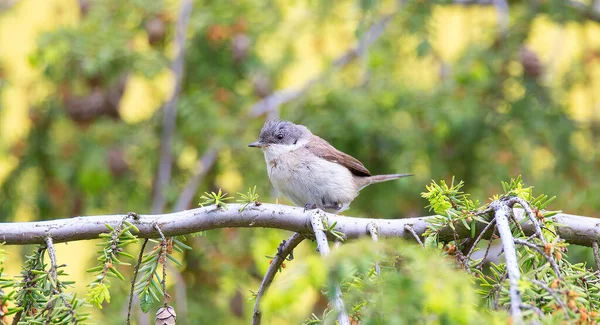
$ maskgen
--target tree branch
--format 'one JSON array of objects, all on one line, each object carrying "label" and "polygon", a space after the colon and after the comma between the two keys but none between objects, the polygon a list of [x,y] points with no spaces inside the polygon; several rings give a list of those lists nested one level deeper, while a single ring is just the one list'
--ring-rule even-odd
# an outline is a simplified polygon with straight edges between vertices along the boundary
[{"label": "tree branch", "polygon": [[600,259],[598,243],[597,241],[594,241],[592,244],[594,259],[596,263],[597,269],[600,270]]},{"label": "tree branch", "polygon": [[343,54],[334,60],[328,70],[321,74],[311,79],[303,85],[295,89],[285,89],[277,91],[257,102],[250,108],[251,116],[255,117],[277,109],[282,105],[303,96],[311,87],[323,79],[326,74],[331,70],[335,70],[343,68],[356,58],[361,56],[383,33],[383,32],[397,12],[391,14],[385,15],[378,21],[372,25],[362,36],[359,40],[357,45],[349,49]]},{"label": "tree branch", "polygon": [[294,248],[304,240],[304,236],[298,233],[295,233],[278,248],[278,252],[273,259],[262,281],[258,291],[256,297],[252,321],[253,325],[261,325],[262,313],[260,310],[260,301],[262,297],[268,289],[273,281],[276,274],[287,257],[292,252]]},{"label": "tree branch", "polygon": [[520,271],[514,243],[514,238],[511,231],[509,221],[509,217],[512,212],[511,208],[506,202],[506,200],[499,200],[491,203],[490,206],[494,209],[496,222],[502,243],[509,281],[510,303],[510,312],[513,324],[522,324],[522,319],[521,312],[522,298],[519,289]]},{"label": "tree branch", "polygon": [[[322,210],[318,210],[312,213],[311,220],[311,225],[314,233],[317,246],[319,252],[322,257],[325,258],[329,255],[330,251],[327,237],[323,229],[325,229],[322,218],[327,216],[321,214]],[[341,297],[341,290],[339,283],[335,282],[333,286],[334,293],[333,298],[330,298],[331,302],[334,307],[336,312],[338,313],[337,317],[339,325],[350,325],[348,316],[345,309],[344,303]]]},{"label": "tree branch", "polygon": [[410,233],[419,244],[422,247],[424,247],[424,245],[419,236],[419,233],[418,235],[410,224],[408,224],[404,226],[404,229]]},{"label": "tree branch", "polygon": [[177,50],[177,54],[172,64],[171,69],[175,77],[175,86],[170,99],[165,105],[163,114],[163,127],[160,145],[160,157],[158,170],[154,190],[152,212],[159,213],[163,211],[166,200],[165,196],[165,192],[171,180],[172,152],[172,140],[175,129],[176,108],[178,97],[182,87],[184,61],[185,55],[185,46],[188,24],[193,5],[191,0],[182,0],[177,22],[175,36],[175,46]]},{"label": "tree branch", "polygon": [[561,275],[559,266],[558,265],[554,259],[549,255],[545,253],[543,249],[539,247],[535,244],[528,242],[528,241],[516,238],[515,240],[514,238],[515,243],[521,245],[529,247],[535,250],[541,255],[545,257],[546,259],[550,264],[554,272],[557,276],[559,279],[564,280],[563,276]]},{"label": "tree branch", "polygon": [[[374,243],[378,242],[378,230],[374,223],[369,223],[367,227],[367,229]],[[376,274],[380,274],[381,272],[379,261],[376,261],[375,266],[375,268]],[[418,239],[418,235],[416,238]]]},{"label": "tree branch", "polygon": [[217,157],[217,147],[211,147],[204,153],[202,157],[198,160],[196,168],[193,175],[188,182],[179,197],[174,207],[174,211],[180,211],[185,209],[189,207],[193,199],[193,197],[200,183],[208,171],[211,169],[215,162]]},{"label": "tree branch", "polygon": [[[141,231],[137,235],[142,238],[160,238],[154,227],[155,222],[166,236],[180,235],[209,230],[232,227],[257,227],[281,229],[306,234],[312,234],[311,221],[311,212],[297,207],[264,203],[259,206],[249,205],[242,211],[238,211],[244,204],[229,204],[227,210],[210,206],[167,214],[149,215],[140,215],[138,219],[130,221]],[[117,226],[127,214],[88,216],[33,222],[0,223],[0,241],[10,245],[45,244],[45,236],[52,236],[55,243],[82,240],[97,239],[99,234],[107,231],[105,224]],[[348,239],[356,238],[367,235],[367,226],[371,221],[376,226],[380,237],[400,237],[411,240],[413,236],[410,232],[405,230],[405,225],[410,225],[418,235],[422,235],[429,225],[426,217],[399,219],[379,219],[357,218],[324,213],[330,223],[336,222],[335,230],[344,233]],[[600,237],[600,219],[566,214],[558,214],[553,217],[559,225],[556,230],[558,235],[569,243],[591,247],[593,242]],[[460,238],[470,238],[471,232],[459,223],[455,227]],[[440,231],[440,240],[453,241],[452,231],[448,228]],[[530,222],[522,224],[524,232],[528,235],[536,233]],[[515,216],[521,223],[525,217],[522,209],[514,209]],[[488,224],[477,222],[476,227],[476,234],[480,233]],[[484,239],[490,238],[484,235]]]}]

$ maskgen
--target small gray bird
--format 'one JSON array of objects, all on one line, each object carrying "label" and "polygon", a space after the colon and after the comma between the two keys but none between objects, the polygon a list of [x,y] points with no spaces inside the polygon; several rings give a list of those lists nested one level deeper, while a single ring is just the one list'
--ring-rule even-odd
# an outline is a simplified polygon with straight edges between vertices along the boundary
[{"label": "small gray bird", "polygon": [[346,210],[362,188],[372,184],[391,180],[413,175],[407,174],[371,175],[368,169],[358,160],[336,149],[326,141],[315,135],[305,126],[286,121],[274,120],[265,123],[259,136],[259,141],[251,143],[249,147],[262,148],[267,165],[268,175],[274,187],[281,193],[287,197],[297,206],[303,206],[307,209],[321,208],[326,211],[336,213]]}]

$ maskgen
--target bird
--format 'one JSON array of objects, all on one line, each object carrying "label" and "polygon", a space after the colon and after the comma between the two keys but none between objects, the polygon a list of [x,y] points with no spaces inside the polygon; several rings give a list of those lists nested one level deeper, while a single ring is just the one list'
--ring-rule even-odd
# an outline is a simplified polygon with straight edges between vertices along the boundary
[{"label": "bird", "polygon": [[369,185],[414,175],[412,174],[399,174],[371,175],[370,171],[357,159],[333,147],[329,142],[314,134],[306,127],[302,125],[283,120],[267,120],[261,130],[258,141],[248,144],[249,147],[262,149],[266,163],[268,176],[275,189],[293,202],[295,206],[303,207],[307,210],[318,208],[331,213],[339,213],[348,209],[350,205],[362,189]]}]

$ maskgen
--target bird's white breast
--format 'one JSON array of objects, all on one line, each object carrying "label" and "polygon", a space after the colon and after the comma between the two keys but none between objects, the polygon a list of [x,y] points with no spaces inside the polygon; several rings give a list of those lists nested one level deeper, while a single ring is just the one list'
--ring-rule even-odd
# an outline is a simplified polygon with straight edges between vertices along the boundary
[{"label": "bird's white breast", "polygon": [[337,163],[331,162],[316,156],[302,148],[305,143],[293,146],[289,145],[271,145],[264,149],[264,153],[269,177],[274,187],[281,193],[287,197],[297,206],[303,206],[308,203],[319,205],[341,204],[345,209],[358,194],[353,181],[351,172],[345,167]]}]

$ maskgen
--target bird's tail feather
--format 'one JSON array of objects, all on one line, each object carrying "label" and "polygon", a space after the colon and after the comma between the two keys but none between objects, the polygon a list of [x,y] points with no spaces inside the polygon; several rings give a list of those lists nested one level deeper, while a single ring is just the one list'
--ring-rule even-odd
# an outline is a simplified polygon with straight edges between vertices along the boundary
[{"label": "bird's tail feather", "polygon": [[405,177],[413,176],[413,174],[388,174],[384,175],[378,175],[366,177],[362,178],[363,184],[361,184],[361,189],[369,185],[377,183],[384,182],[388,181]]}]

